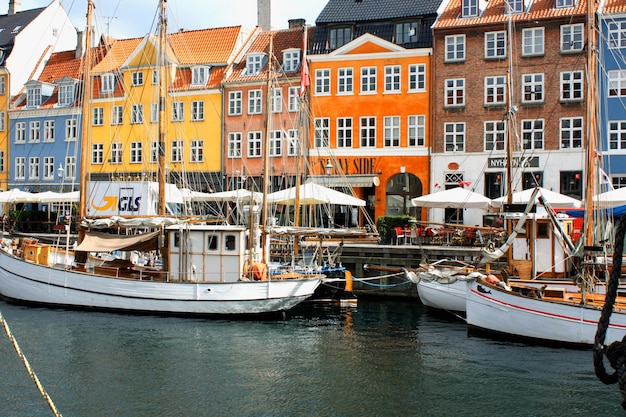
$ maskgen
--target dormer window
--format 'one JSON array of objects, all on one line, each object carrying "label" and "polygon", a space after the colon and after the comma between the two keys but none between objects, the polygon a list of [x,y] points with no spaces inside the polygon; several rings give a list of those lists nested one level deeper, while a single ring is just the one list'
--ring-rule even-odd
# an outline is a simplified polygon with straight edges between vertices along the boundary
[{"label": "dormer window", "polygon": [[336,28],[330,29],[329,34],[329,49],[333,50],[338,48],[346,44],[351,41],[351,27],[343,27],[341,28]]},{"label": "dormer window", "polygon": [[71,84],[65,84],[59,85],[58,90],[58,106],[70,106],[74,103],[75,99],[75,86],[72,82]]},{"label": "dormer window", "polygon": [[462,17],[466,18],[469,17],[477,17],[478,15],[478,0],[463,0],[462,5]]},{"label": "dormer window", "polygon": [[264,64],[265,58],[265,54],[256,53],[258,54],[252,54],[247,56],[246,61],[246,66],[245,75],[258,75],[262,68]]},{"label": "dormer window", "polygon": [[521,13],[524,11],[524,0],[506,0],[506,3],[508,7],[508,12],[512,14]]},{"label": "dormer window", "polygon": [[42,101],[41,87],[31,87],[27,89],[27,107],[37,107],[41,105]]},{"label": "dormer window", "polygon": [[556,0],[556,8],[570,8],[574,6],[574,0]]},{"label": "dormer window", "polygon": [[192,68],[192,86],[205,86],[208,81],[210,71],[210,67],[206,66],[198,66]]},{"label": "dormer window", "polygon": [[111,94],[114,92],[115,88],[115,79],[114,74],[110,73],[106,73],[108,74],[103,74],[100,76],[101,80],[101,93],[104,94]]},{"label": "dormer window", "polygon": [[414,43],[418,41],[419,29],[419,22],[406,22],[404,23],[399,23],[395,25],[395,44],[401,45],[410,43]]},{"label": "dormer window", "polygon": [[301,53],[300,49],[292,49],[283,51],[283,63],[282,70],[287,73],[290,72],[295,72],[298,68],[300,64],[300,59]]}]

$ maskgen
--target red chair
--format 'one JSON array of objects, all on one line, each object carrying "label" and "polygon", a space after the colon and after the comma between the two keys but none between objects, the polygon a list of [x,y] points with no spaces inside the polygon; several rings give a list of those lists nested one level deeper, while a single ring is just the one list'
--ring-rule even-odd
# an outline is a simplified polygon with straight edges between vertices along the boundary
[{"label": "red chair", "polygon": [[393,229],[395,232],[395,240],[397,246],[398,244],[401,239],[404,244],[406,237],[404,231],[404,229],[400,227],[394,227]]}]

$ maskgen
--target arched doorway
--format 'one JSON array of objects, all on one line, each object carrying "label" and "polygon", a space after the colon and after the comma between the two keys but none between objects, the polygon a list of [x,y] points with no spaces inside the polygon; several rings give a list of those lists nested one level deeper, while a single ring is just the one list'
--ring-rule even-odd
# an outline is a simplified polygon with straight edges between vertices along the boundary
[{"label": "arched doorway", "polygon": [[411,199],[422,195],[422,183],[418,177],[410,173],[400,173],[393,176],[388,180],[386,188],[386,215],[409,215],[419,219],[421,212],[421,208],[411,205]]}]

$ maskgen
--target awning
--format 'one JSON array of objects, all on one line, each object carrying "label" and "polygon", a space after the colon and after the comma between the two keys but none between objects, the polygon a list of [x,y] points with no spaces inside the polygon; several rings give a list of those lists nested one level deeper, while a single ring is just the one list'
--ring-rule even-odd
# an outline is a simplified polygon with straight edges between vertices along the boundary
[{"label": "awning", "polygon": [[99,232],[90,232],[86,233],[83,240],[75,250],[87,252],[109,252],[117,250],[126,251],[130,251],[134,250],[143,251],[156,250],[159,231],[151,233],[128,236],[111,234]]},{"label": "awning", "polygon": [[307,177],[307,180],[317,184],[332,188],[335,187],[344,187],[348,186],[353,187],[368,187],[377,186],[381,183],[377,174],[356,174],[354,175],[348,175],[344,176],[338,175],[315,175]]}]

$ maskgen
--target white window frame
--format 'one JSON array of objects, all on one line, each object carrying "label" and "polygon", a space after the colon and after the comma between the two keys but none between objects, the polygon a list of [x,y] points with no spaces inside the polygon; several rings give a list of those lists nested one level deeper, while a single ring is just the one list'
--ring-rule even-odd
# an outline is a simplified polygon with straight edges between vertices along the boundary
[{"label": "white window frame", "polygon": [[507,77],[504,75],[498,75],[494,76],[488,76],[484,78],[484,106],[498,106],[506,104],[507,86]]},{"label": "white window frame", "polygon": [[376,135],[377,121],[375,116],[362,116],[359,120],[359,138],[360,148],[375,148],[377,140]]},{"label": "white window frame", "polygon": [[484,37],[485,59],[503,59],[507,57],[507,52],[506,31],[495,31],[491,32],[485,32]]},{"label": "white window frame", "polygon": [[336,120],[336,143],[336,147],[342,149],[348,149],[353,147],[353,117],[338,117]]},{"label": "white window frame", "polygon": [[346,68],[338,68],[337,73],[337,95],[350,95],[354,94],[354,70],[351,66]]},{"label": "white window frame", "polygon": [[58,86],[58,105],[64,107],[73,105],[75,98],[75,85],[72,83],[65,83]]},{"label": "white window frame", "polygon": [[115,105],[112,107],[111,124],[112,125],[119,125],[123,124],[123,106],[119,105]]},{"label": "white window frame", "polygon": [[385,74],[384,93],[401,93],[401,65],[392,65],[390,66],[385,66],[384,69]]},{"label": "white window frame", "polygon": [[272,96],[271,97],[271,112],[274,113],[282,113],[283,93],[282,95],[283,91],[281,87],[276,87],[271,89]]},{"label": "white window frame", "polygon": [[456,78],[454,79],[446,79],[444,82],[444,108],[455,107],[461,107],[465,106],[465,78]]},{"label": "white window frame", "polygon": [[607,75],[608,79],[608,97],[626,97],[626,69],[622,69],[620,70],[610,70]]},{"label": "white window frame", "polygon": [[242,158],[242,132],[228,132],[228,159]]},{"label": "white window frame", "polygon": [[175,163],[182,163],[183,161],[184,149],[184,145],[183,140],[173,140],[171,144],[171,155],[170,162]]},{"label": "white window frame", "polygon": [[171,111],[172,109],[171,121],[174,122],[183,122],[184,120],[184,102],[180,101],[176,101],[178,102],[172,102]]},{"label": "white window frame", "polygon": [[329,148],[330,144],[330,118],[314,118],[314,148]]},{"label": "white window frame", "polygon": [[132,104],[131,109],[131,124],[142,124],[144,119],[143,116],[143,104]]},{"label": "white window frame", "polygon": [[204,119],[204,101],[202,100],[195,100],[191,102],[191,121],[197,122],[199,121],[203,121]]},{"label": "white window frame", "polygon": [[142,143],[140,142],[131,142],[130,145],[130,162],[131,164],[135,164],[142,163],[143,161],[143,150]]},{"label": "white window frame", "polygon": [[360,83],[360,94],[375,94],[377,90],[377,68],[373,66],[366,67],[361,67],[360,72],[361,76]]},{"label": "white window frame", "polygon": [[101,88],[100,90],[101,94],[112,94],[115,90],[115,75],[112,73],[108,73],[100,75],[101,81]]},{"label": "white window frame", "polygon": [[78,120],[75,118],[68,118],[67,120],[66,118],[65,129],[65,141],[76,141],[78,136]]},{"label": "white window frame", "polygon": [[426,64],[410,64],[408,68],[408,92],[422,92],[426,90]]},{"label": "white window frame", "polygon": [[499,151],[505,151],[506,135],[506,120],[494,120],[492,121],[484,121],[484,149],[486,152]]},{"label": "white window frame", "polygon": [[92,146],[91,158],[92,164],[99,165],[103,164],[104,162],[104,147],[103,143],[93,143]]},{"label": "white window frame", "polygon": [[69,179],[75,179],[76,177],[76,157],[74,156],[66,156],[65,159],[65,163],[64,178]]},{"label": "white window frame", "polygon": [[143,72],[141,71],[135,71],[133,72],[132,73],[132,86],[142,86],[143,84]]},{"label": "white window frame", "polygon": [[29,157],[28,162],[28,179],[31,180],[35,180],[40,178],[40,158],[36,156],[32,157]]},{"label": "white window frame", "polygon": [[385,148],[396,148],[400,146],[400,116],[384,116],[383,121],[384,126],[383,131],[383,142]]},{"label": "white window frame", "polygon": [[561,53],[575,53],[583,51],[585,40],[585,25],[582,23],[575,24],[561,25],[560,30],[560,47]]},{"label": "white window frame", "polygon": [[584,134],[584,125],[582,117],[570,117],[568,118],[559,118],[559,125],[560,149],[581,149],[583,144]]},{"label": "white window frame", "polygon": [[444,124],[444,152],[447,153],[464,152],[465,146],[466,124],[463,122],[448,122]]},{"label": "white window frame", "polygon": [[111,145],[111,153],[110,164],[119,165],[117,164],[122,164],[123,152],[123,144],[120,142],[112,142]]},{"label": "white window frame", "polygon": [[608,140],[609,150],[613,151],[616,150],[626,150],[626,120],[613,120],[608,123]]},{"label": "white window frame", "polygon": [[24,122],[16,122],[15,125],[15,137],[14,142],[19,144],[20,143],[25,143],[26,141],[26,123]]},{"label": "white window frame", "polygon": [[458,34],[454,35],[449,35],[445,36],[444,40],[445,44],[445,53],[444,62],[448,63],[455,62],[461,62],[465,61],[466,49],[465,47],[466,43],[466,39],[465,34]]},{"label": "white window frame", "polygon": [[54,157],[51,156],[47,156],[43,158],[43,175],[42,179],[45,180],[53,180],[55,176],[55,166]]},{"label": "white window frame", "polygon": [[535,56],[543,56],[545,53],[545,27],[535,27],[533,28],[526,28],[522,30],[522,56],[526,57]]},{"label": "white window frame", "polygon": [[322,69],[315,69],[315,95],[330,95],[330,68],[324,68]]},{"label": "white window frame", "polygon": [[544,149],[544,136],[545,124],[544,119],[525,119],[521,121],[522,150],[539,150]]},{"label": "white window frame", "polygon": [[29,122],[29,143],[39,143],[41,140],[41,125],[40,121],[36,120]]},{"label": "white window frame", "polygon": [[462,8],[461,17],[464,18],[468,18],[477,17],[478,15],[479,8],[478,7],[478,0],[462,0]]},{"label": "white window frame", "polygon": [[93,107],[92,126],[102,126],[104,123],[104,108],[102,107]]},{"label": "white window frame", "polygon": [[288,111],[291,112],[295,112],[299,111],[299,105],[300,87],[289,87],[288,94]]},{"label": "white window frame", "polygon": [[607,22],[608,34],[608,43],[609,49],[626,48],[626,20],[619,21],[613,21]]},{"label": "white window frame", "polygon": [[248,114],[262,114],[263,108],[263,94],[261,89],[257,89],[253,90],[248,90]]},{"label": "white window frame", "polygon": [[270,139],[269,147],[270,145],[269,154],[270,157],[279,157],[283,154],[282,150],[283,146],[283,134],[282,130],[271,130],[270,135],[269,141]]},{"label": "white window frame", "polygon": [[407,145],[412,148],[417,147],[424,147],[426,143],[426,128],[425,130],[426,116],[424,115],[409,115],[407,119]]},{"label": "white window frame", "polygon": [[265,54],[261,53],[255,53],[249,54],[246,58],[246,69],[244,75],[248,76],[257,75],[259,74],[264,65],[265,58]]},{"label": "white window frame", "polygon": [[287,73],[291,72],[295,72],[299,67],[300,63],[301,49],[288,49],[283,51],[283,61],[282,70]]},{"label": "white window frame", "polygon": [[24,157],[16,157],[15,160],[15,179],[25,179],[26,165],[26,158]]},{"label": "white window frame", "polygon": [[576,102],[584,100],[584,75],[583,71],[566,71],[560,73],[560,100],[564,102]]},{"label": "white window frame", "polygon": [[262,151],[263,147],[262,146],[263,137],[261,131],[249,131],[247,137],[247,158],[260,158],[262,155]]},{"label": "white window frame", "polygon": [[242,113],[242,91],[230,91],[228,94],[228,116],[241,115]]},{"label": "white window frame", "polygon": [[204,162],[204,151],[203,153],[204,145],[204,141],[200,139],[195,139],[191,141],[190,148],[190,163],[200,163]]},{"label": "white window frame", "polygon": [[209,78],[210,71],[210,67],[206,66],[194,66],[192,69],[192,75],[191,86],[206,86],[208,82]]},{"label": "white window frame", "polygon": [[545,75],[542,73],[535,73],[531,74],[522,74],[522,104],[543,103],[545,100]]},{"label": "white window frame", "polygon": [[287,132],[287,156],[297,156],[299,147],[299,134],[297,129],[289,129]]}]

